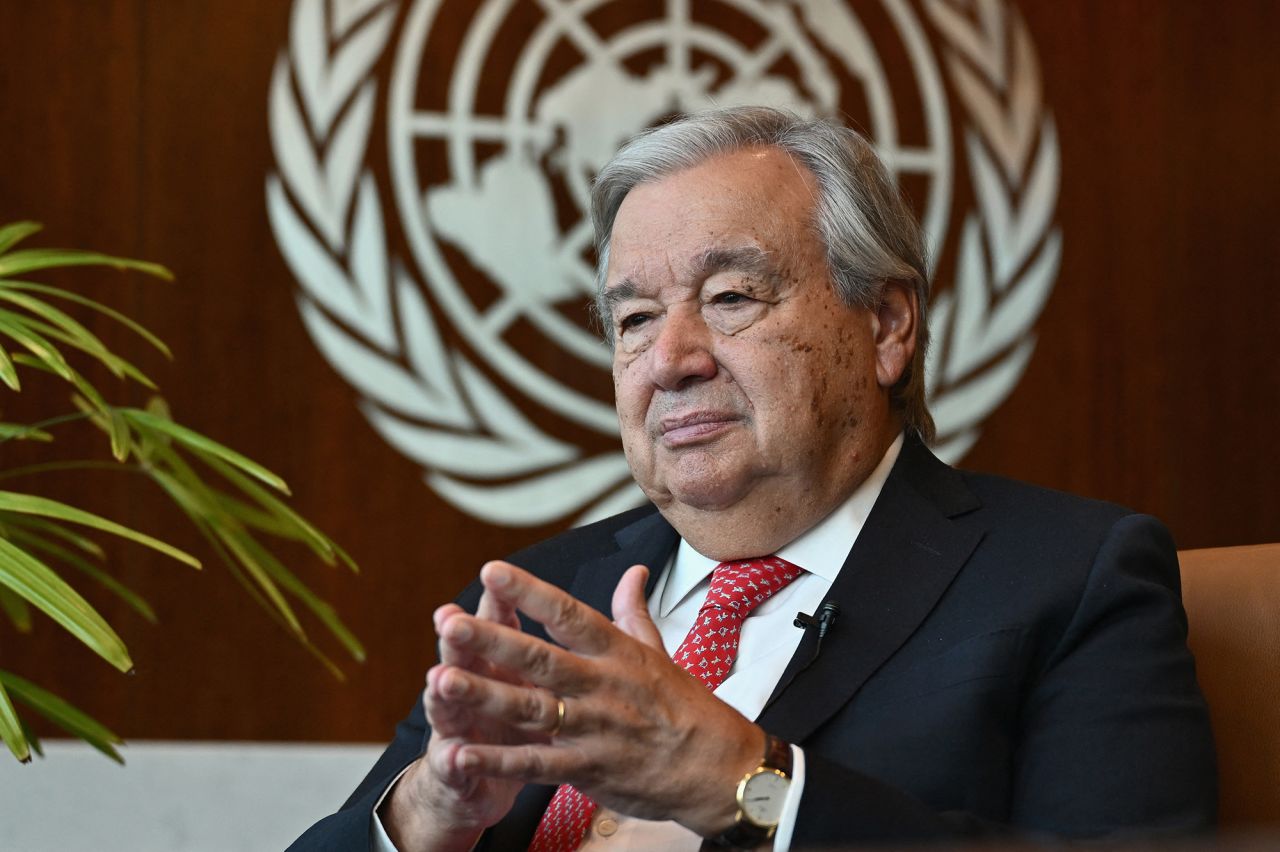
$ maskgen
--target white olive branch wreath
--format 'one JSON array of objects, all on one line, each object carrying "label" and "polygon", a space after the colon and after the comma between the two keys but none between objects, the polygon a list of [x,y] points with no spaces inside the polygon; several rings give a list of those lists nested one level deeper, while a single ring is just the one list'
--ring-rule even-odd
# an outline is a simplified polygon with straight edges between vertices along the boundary
[{"label": "white olive branch wreath", "polygon": [[1025,370],[1036,342],[1031,329],[1051,291],[1061,256],[1061,234],[1051,224],[1059,186],[1059,158],[1055,126],[1044,105],[1037,61],[1026,25],[1013,7],[999,0],[979,0],[976,25],[944,0],[927,0],[926,11],[947,46],[944,62],[969,119],[963,136],[977,207],[964,218],[953,289],[935,297],[931,325],[935,338],[926,372],[930,406],[939,430],[935,451],[947,461],[958,461],[977,439],[981,421],[1008,396]]},{"label": "white olive branch wreath", "polygon": [[[642,499],[620,450],[584,458],[581,450],[540,430],[464,355],[445,346],[431,308],[406,269],[388,254],[378,187],[365,162],[378,86],[373,70],[391,35],[398,4],[393,0],[335,3],[331,15],[324,0],[295,0],[288,47],[275,63],[269,98],[270,130],[277,170],[266,178],[267,207],[273,231],[300,289],[296,297],[307,330],[329,362],[362,396],[361,411],[387,442],[424,468],[428,485],[450,503],[478,518],[505,526],[539,525],[577,514],[576,524],[634,506]],[[928,371],[930,400],[939,429],[938,452],[950,461],[960,458],[977,438],[981,421],[1008,396],[1025,369],[1036,341],[1030,331],[1052,287],[1061,252],[1061,235],[1051,225],[1059,181],[1058,147],[1052,121],[1044,107],[1037,62],[1024,22],[1003,0],[979,0],[976,24],[942,0],[925,0],[926,12],[944,42],[947,73],[968,114],[964,141],[977,201],[961,232],[955,283],[933,303],[935,338]]]}]

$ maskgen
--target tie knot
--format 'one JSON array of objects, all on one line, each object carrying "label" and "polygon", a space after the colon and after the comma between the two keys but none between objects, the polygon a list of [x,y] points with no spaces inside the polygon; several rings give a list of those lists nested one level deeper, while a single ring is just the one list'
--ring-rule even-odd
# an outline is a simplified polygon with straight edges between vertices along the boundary
[{"label": "tie knot", "polygon": [[722,563],[715,568],[711,580],[711,585],[704,608],[708,607],[736,614],[739,618],[745,618],[753,609],[794,580],[802,573],[803,569],[775,556],[768,556]]}]

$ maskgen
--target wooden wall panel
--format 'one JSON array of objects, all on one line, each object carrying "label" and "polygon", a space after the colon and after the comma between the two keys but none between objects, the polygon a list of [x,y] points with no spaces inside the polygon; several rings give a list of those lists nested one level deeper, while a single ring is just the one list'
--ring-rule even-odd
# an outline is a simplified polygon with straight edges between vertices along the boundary
[{"label": "wooden wall panel", "polygon": [[[270,465],[294,486],[297,507],[336,537],[365,567],[359,578],[332,572],[295,552],[292,565],[341,608],[372,657],[340,686],[283,636],[215,563],[200,576],[135,549],[116,548],[120,576],[148,590],[163,623],[151,628],[105,597],[92,597],[128,640],[139,667],[134,677],[119,676],[45,622],[28,638],[0,625],[0,664],[66,693],[129,737],[381,740],[415,698],[431,650],[430,612],[472,578],[481,563],[552,531],[492,528],[448,506],[424,486],[417,468],[386,445],[357,412],[357,395],[327,366],[303,328],[294,300],[296,286],[277,249],[265,213],[264,180],[273,163],[265,110],[272,65],[288,37],[288,3],[60,2],[5,5],[5,54],[0,63],[0,219],[38,218],[49,226],[45,243],[87,246],[164,261],[179,275],[174,285],[93,273],[60,276],[132,312],[173,344],[177,362],[149,361],[179,417]],[[1057,285],[1038,326],[1039,346],[1014,394],[990,419],[965,465],[1128,504],[1163,517],[1184,547],[1280,540],[1280,367],[1277,360],[1280,160],[1273,152],[1280,127],[1280,73],[1273,44],[1280,8],[1269,2],[1092,2],[1021,4],[1037,49],[1061,144],[1063,181],[1057,214],[1066,247]],[[201,544],[155,494],[115,479],[74,478],[48,484],[50,492],[92,501],[114,516],[199,549]],[[35,389],[23,399],[0,398],[6,420],[60,400]]]}]

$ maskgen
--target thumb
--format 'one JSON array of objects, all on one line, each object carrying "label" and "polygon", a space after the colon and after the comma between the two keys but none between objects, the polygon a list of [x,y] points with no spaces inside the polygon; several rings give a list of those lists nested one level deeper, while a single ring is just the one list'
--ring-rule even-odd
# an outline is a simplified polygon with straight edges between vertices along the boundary
[{"label": "thumb", "polygon": [[661,636],[649,613],[645,593],[645,584],[650,574],[646,566],[633,564],[625,573],[615,589],[612,600],[612,609],[615,625],[629,636],[647,645],[663,650],[663,644]]}]

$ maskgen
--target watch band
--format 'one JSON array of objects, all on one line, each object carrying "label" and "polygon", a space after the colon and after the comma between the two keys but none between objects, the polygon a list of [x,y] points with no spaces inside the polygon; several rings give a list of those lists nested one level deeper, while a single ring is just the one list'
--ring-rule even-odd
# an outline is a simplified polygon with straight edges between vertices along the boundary
[{"label": "watch band", "polygon": [[766,752],[760,768],[773,769],[780,771],[791,779],[793,764],[791,745],[776,736],[766,734]]},{"label": "watch band", "polygon": [[[716,836],[704,840],[701,850],[751,850],[773,837],[776,826],[762,827],[747,820],[740,807],[733,826]],[[770,734],[766,734],[765,754],[761,763],[756,769],[746,775],[739,787],[740,791],[746,781],[758,773],[776,771],[790,779],[792,774],[792,751],[788,743]]]}]

